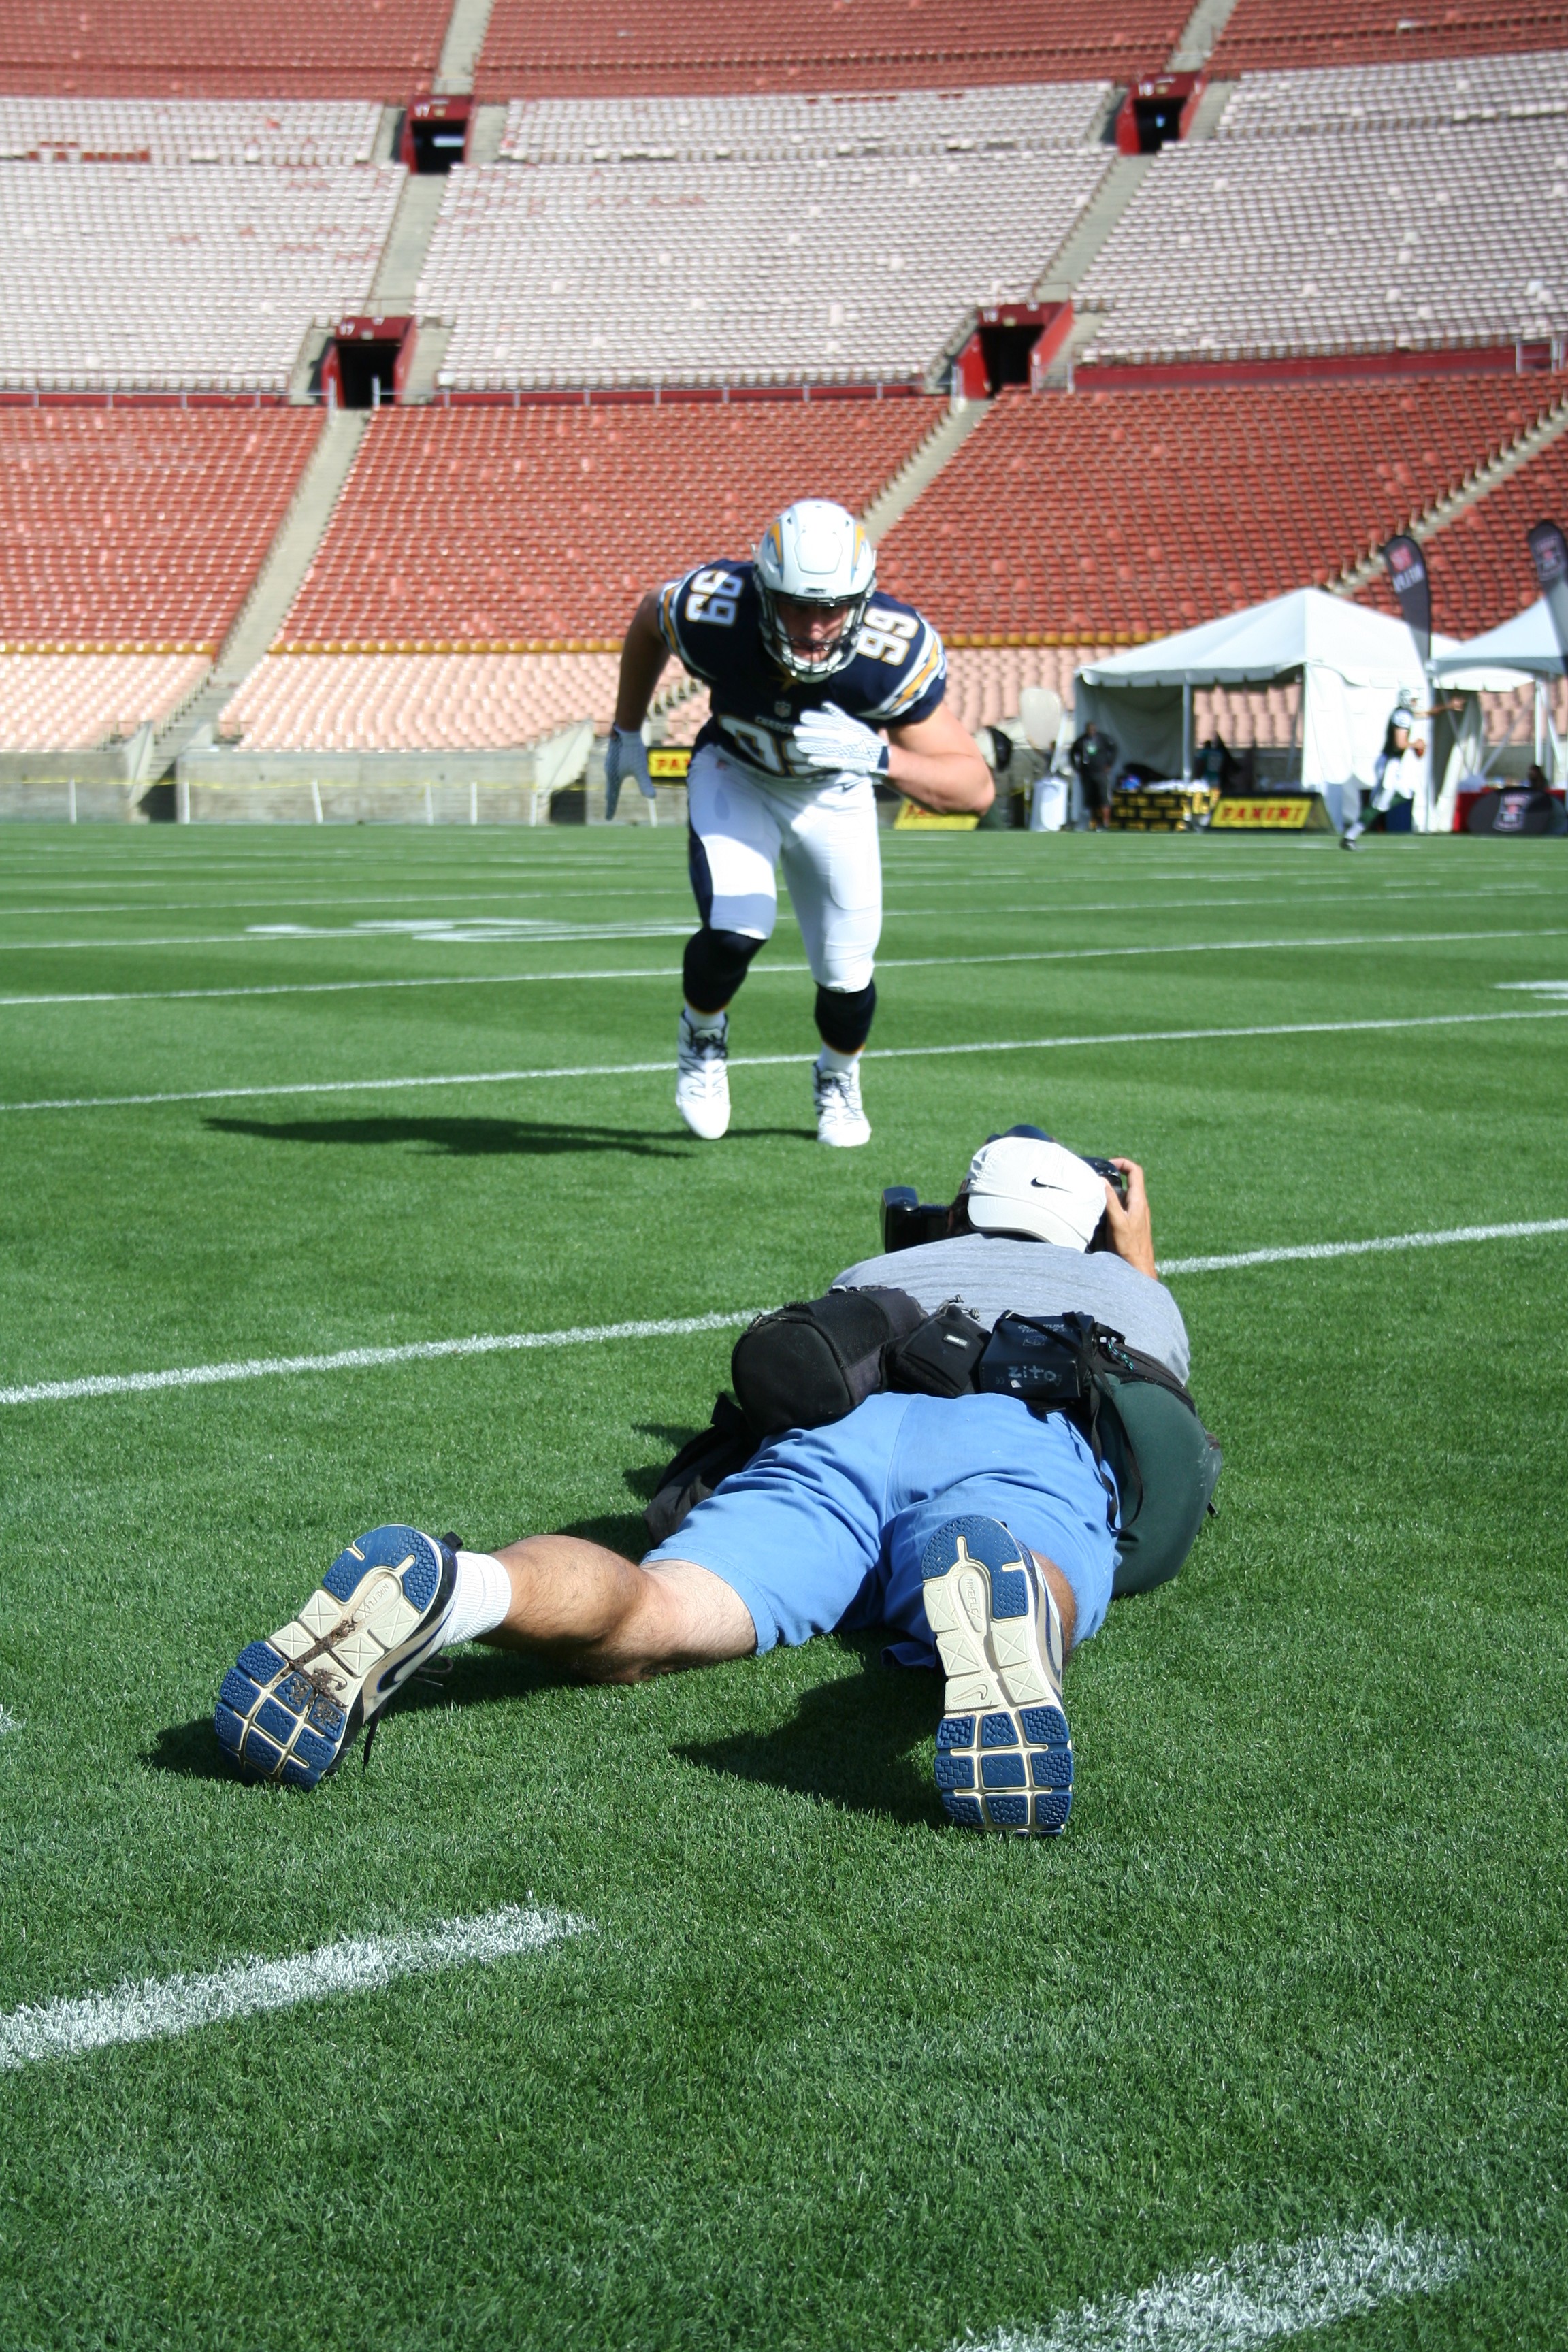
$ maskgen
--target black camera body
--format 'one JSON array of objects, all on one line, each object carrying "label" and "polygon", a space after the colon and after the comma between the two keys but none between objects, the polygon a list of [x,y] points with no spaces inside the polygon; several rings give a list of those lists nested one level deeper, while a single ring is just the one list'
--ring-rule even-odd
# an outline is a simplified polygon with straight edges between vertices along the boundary
[{"label": "black camera body", "polygon": [[893,1184],[882,1192],[882,1237],[884,1253],[890,1253],[946,1238],[949,1233],[950,1204],[921,1202],[915,1187]]},{"label": "black camera body", "polygon": [[[893,1184],[882,1192],[882,1240],[886,1255],[949,1237],[951,1204],[921,1202],[915,1187]],[[1110,1160],[1089,1154],[1079,1154],[1087,1165],[1111,1186],[1125,1207],[1129,1179]],[[1110,1247],[1104,1218],[1087,1246],[1090,1252]]]}]

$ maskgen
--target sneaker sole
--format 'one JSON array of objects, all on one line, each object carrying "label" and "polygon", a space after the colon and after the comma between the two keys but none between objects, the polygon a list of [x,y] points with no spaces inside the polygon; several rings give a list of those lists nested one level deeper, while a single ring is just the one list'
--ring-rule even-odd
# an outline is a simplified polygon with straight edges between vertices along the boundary
[{"label": "sneaker sole", "polygon": [[1002,1522],[981,1517],[949,1521],[928,1543],[921,1562],[925,1611],[947,1676],[943,1717],[938,1729],[935,1778],[948,1816],[957,1824],[1024,1835],[1058,1835],[1070,1813],[1073,1766],[1070,1737],[1053,1674],[1040,1644],[1037,1573]]},{"label": "sneaker sole", "polygon": [[338,1766],[358,1729],[373,1717],[438,1641],[455,1576],[438,1547],[417,1529],[391,1525],[372,1530],[344,1549],[299,1614],[268,1640],[250,1643],[224,1679],[214,1716],[217,1739],[246,1777],[310,1789]]}]

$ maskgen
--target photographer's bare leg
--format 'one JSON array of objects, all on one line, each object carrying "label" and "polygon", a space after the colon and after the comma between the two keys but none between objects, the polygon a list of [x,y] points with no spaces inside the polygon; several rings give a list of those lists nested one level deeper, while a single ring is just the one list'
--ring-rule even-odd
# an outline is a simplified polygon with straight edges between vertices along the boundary
[{"label": "photographer's bare leg", "polygon": [[522,1538],[495,1554],[510,1578],[512,1599],[504,1621],[483,1639],[500,1646],[550,1654],[594,1681],[637,1681],[657,1674],[750,1655],[756,1648],[756,1631],[743,1601],[723,1580],[696,1564],[665,1559],[646,1569],[592,1542],[562,1534]]}]

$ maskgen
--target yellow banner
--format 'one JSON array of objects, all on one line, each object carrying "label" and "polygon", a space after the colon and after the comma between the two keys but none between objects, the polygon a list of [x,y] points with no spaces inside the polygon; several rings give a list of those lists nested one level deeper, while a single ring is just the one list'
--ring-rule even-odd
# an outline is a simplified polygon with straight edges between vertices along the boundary
[{"label": "yellow banner", "polygon": [[1296,830],[1305,827],[1315,802],[1309,795],[1281,799],[1226,797],[1217,802],[1210,821],[1214,828],[1268,829]]},{"label": "yellow banner", "polygon": [[921,830],[966,831],[975,829],[979,821],[977,814],[962,813],[940,814],[927,810],[908,800],[903,800],[894,820],[894,830]]},{"label": "yellow banner", "polygon": [[682,782],[686,780],[691,758],[690,748],[650,748],[648,754],[649,775],[655,782]]}]

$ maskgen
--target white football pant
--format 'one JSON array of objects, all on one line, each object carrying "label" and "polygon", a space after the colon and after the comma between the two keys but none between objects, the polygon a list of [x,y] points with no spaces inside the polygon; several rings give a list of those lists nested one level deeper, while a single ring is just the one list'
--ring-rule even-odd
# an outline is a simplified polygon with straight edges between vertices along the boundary
[{"label": "white football pant", "polygon": [[857,992],[871,982],[881,919],[881,883],[875,795],[869,776],[826,777],[820,785],[765,782],[711,743],[694,755],[688,778],[689,814],[693,834],[693,879],[702,917],[710,928],[765,941],[772,936],[777,914],[776,866],[782,862],[812,974],[820,987]]}]

